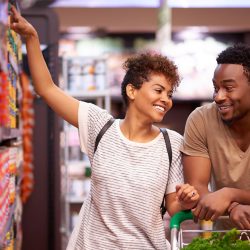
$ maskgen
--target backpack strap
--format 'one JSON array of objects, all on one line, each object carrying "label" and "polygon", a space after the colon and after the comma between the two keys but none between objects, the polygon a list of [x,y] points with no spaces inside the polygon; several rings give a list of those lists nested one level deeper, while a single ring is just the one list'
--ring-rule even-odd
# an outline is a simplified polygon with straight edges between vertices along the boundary
[{"label": "backpack strap", "polygon": [[[168,154],[169,160],[169,174],[170,172],[170,171],[172,163],[172,149],[170,140],[169,135],[167,131],[168,130],[164,128],[160,128],[161,133],[162,132],[165,142]],[[162,219],[165,213],[166,213],[165,196],[165,191],[164,193],[163,200],[161,206],[161,211]],[[168,185],[168,182],[167,183]]]},{"label": "backpack strap", "polygon": [[171,167],[172,161],[172,149],[170,140],[169,135],[167,131],[168,130],[164,128],[160,128],[161,133],[162,132],[165,142],[168,154],[169,160],[169,164]]},{"label": "backpack strap", "polygon": [[99,143],[101,139],[104,134],[114,122],[115,120],[112,116],[102,128],[96,138],[95,143],[94,154],[97,149]]}]

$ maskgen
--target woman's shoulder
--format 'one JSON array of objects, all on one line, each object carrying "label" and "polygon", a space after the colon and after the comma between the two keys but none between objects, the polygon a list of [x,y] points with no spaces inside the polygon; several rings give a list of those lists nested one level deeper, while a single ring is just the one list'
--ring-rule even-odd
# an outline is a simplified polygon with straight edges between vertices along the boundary
[{"label": "woman's shoulder", "polygon": [[167,132],[168,132],[171,143],[182,143],[183,139],[183,136],[181,134],[174,130],[167,128]]},{"label": "woman's shoulder", "polygon": [[81,101],[80,104],[79,116],[87,116],[87,119],[90,121],[97,122],[95,123],[100,123],[100,126],[103,126],[112,116],[108,111],[92,103],[89,103]]}]

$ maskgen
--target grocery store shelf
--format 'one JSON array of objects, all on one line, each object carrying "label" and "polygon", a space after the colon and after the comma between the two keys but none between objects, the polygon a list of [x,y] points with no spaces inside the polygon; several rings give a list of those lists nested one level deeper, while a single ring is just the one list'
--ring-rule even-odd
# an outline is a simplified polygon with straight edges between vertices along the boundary
[{"label": "grocery store shelf", "polygon": [[0,127],[0,142],[4,140],[13,139],[21,136],[21,130],[19,129],[15,129],[3,127]]},{"label": "grocery store shelf", "polygon": [[67,197],[66,201],[67,199],[67,202],[77,204],[81,203],[80,204],[84,203],[85,199],[84,197],[75,197],[71,196],[73,197]]}]

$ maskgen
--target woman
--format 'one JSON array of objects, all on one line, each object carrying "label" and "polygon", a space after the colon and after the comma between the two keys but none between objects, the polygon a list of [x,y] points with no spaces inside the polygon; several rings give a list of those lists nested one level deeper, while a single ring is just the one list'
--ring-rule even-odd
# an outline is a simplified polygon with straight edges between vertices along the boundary
[{"label": "woman", "polygon": [[67,249],[142,249],[167,249],[163,224],[159,207],[166,192],[166,207],[169,214],[173,214],[183,209],[191,209],[196,205],[199,195],[193,187],[187,184],[180,185],[183,181],[181,159],[179,148],[182,143],[182,137],[176,132],[168,130],[172,147],[173,161],[169,172],[169,161],[164,138],[158,127],[153,124],[161,121],[172,105],[172,93],[179,83],[179,77],[176,66],[167,58],[161,55],[148,53],[133,57],[127,60],[124,65],[126,73],[122,83],[122,95],[127,107],[125,118],[121,120],[117,119],[105,133],[95,152],[95,144],[96,138],[102,128],[112,116],[106,111],[92,104],[81,102],[67,95],[54,84],[41,53],[38,35],[33,26],[29,23],[12,6],[11,28],[20,34],[25,38],[30,70],[36,92],[45,100],[52,109],[64,119],[79,129],[81,148],[88,156],[91,162],[92,174],[91,191],[80,212],[79,221],[72,234]]}]

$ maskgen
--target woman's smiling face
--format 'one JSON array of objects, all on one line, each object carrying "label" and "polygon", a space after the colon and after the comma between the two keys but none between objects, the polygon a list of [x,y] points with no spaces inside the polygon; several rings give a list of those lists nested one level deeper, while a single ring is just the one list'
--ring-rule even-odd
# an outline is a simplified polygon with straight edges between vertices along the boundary
[{"label": "woman's smiling face", "polygon": [[134,89],[134,98],[131,104],[129,105],[133,105],[133,110],[137,110],[137,115],[144,117],[141,119],[145,119],[151,122],[161,122],[167,111],[171,109],[172,105],[172,95],[173,91],[171,83],[161,74],[157,74],[155,73],[150,76],[149,80],[143,83],[140,89]]}]

